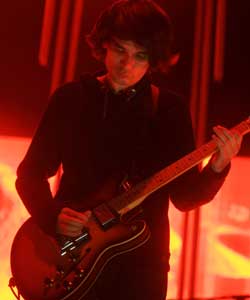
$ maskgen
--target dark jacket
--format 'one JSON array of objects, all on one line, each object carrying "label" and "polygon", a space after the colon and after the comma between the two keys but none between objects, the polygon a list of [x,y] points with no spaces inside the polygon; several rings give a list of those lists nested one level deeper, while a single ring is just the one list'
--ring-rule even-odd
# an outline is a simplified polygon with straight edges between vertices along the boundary
[{"label": "dark jacket", "polygon": [[[53,95],[45,113],[24,159],[18,168],[16,186],[19,194],[24,204],[35,220],[43,230],[51,234],[55,232],[56,218],[63,206],[76,207],[83,211],[94,208],[98,203],[94,202],[87,195],[97,189],[110,177],[117,176],[117,183],[127,174],[133,183],[148,177],[177,160],[194,149],[194,142],[190,117],[187,105],[179,96],[164,89],[160,89],[157,112],[153,110],[150,81],[144,77],[135,87],[136,93],[132,95],[127,93],[115,94],[91,75],[84,75],[79,82],[68,83],[57,90]],[[189,171],[163,188],[148,197],[143,203],[143,217],[147,222],[152,232],[150,251],[156,252],[159,257],[168,251],[169,243],[168,235],[169,227],[167,214],[170,194],[173,203],[179,210],[186,211],[211,201],[223,183],[227,170],[220,174],[215,174],[208,165],[200,174],[196,167]],[[64,171],[54,200],[49,187],[48,179],[56,173],[61,163]]]}]

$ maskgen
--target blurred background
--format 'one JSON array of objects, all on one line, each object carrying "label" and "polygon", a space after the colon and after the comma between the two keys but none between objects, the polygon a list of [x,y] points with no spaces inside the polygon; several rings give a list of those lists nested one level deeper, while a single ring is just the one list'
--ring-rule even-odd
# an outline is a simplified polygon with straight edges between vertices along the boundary
[{"label": "blurred background", "polygon": [[[8,282],[11,275],[9,260],[11,244],[17,230],[28,216],[16,193],[14,185],[16,168],[23,157],[41,117],[49,101],[48,97],[59,84],[78,78],[82,73],[96,70],[102,66],[93,59],[83,38],[91,29],[101,10],[113,1],[107,0],[47,0],[40,1],[25,0],[21,1],[4,1],[1,6],[0,15],[0,32],[1,36],[0,59],[1,70],[0,75],[0,241],[0,299],[7,300],[15,299],[8,287]],[[249,0],[158,0],[157,3],[167,10],[174,24],[175,32],[174,53],[179,55],[179,60],[167,76],[155,76],[154,80],[158,84],[163,84],[183,95],[189,104],[198,147],[210,138],[213,125],[219,124],[231,127],[244,120],[250,115],[250,41],[249,36],[250,4]],[[250,188],[249,183],[250,157],[250,137],[246,134],[239,156],[233,160],[230,174],[213,202],[199,210],[186,214],[180,213],[171,206],[170,215],[175,221],[171,230],[171,268],[168,298],[217,298],[226,296],[230,298],[250,294]]]}]

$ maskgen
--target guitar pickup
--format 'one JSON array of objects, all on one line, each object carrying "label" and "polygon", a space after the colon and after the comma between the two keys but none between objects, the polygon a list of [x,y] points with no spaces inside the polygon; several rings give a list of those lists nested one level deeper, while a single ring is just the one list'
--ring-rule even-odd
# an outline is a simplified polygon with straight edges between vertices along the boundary
[{"label": "guitar pickup", "polygon": [[99,224],[105,229],[107,229],[113,225],[117,220],[117,216],[105,203],[103,204],[102,204],[93,209],[93,213]]},{"label": "guitar pickup", "polygon": [[73,250],[77,247],[83,242],[89,239],[89,233],[86,229],[81,235],[74,239],[72,238],[66,241],[61,248],[61,256],[63,256],[67,253]]}]

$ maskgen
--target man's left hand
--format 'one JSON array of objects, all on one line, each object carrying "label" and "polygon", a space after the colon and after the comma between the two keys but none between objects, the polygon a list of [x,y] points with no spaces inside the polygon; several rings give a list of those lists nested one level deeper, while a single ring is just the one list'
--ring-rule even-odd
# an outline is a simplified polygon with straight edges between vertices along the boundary
[{"label": "man's left hand", "polygon": [[216,143],[218,147],[219,151],[215,153],[211,161],[211,166],[214,171],[218,173],[222,171],[230,162],[233,157],[236,156],[240,149],[242,141],[242,136],[238,133],[235,131],[229,131],[228,129],[221,126],[217,126],[213,128],[213,129],[215,133],[212,137],[213,139]]}]

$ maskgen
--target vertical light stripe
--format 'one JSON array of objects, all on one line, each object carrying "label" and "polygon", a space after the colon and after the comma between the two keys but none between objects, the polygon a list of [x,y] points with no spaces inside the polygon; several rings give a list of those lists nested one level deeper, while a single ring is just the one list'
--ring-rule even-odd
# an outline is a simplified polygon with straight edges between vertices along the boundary
[{"label": "vertical light stripe", "polygon": [[[195,131],[197,146],[199,146],[204,143],[207,121],[207,108],[211,68],[212,33],[214,14],[214,0],[197,0],[196,3],[197,12],[196,13],[195,32],[193,66],[192,80],[190,96],[191,101],[190,104],[193,124]],[[178,294],[178,299],[189,298],[194,298],[196,291],[197,268],[199,256],[199,241],[200,219],[200,208],[186,214],[185,216],[183,229],[184,239],[183,250],[182,248],[180,283]]]},{"label": "vertical light stripe", "polygon": [[[196,0],[196,7],[195,26],[194,28],[195,32],[194,36],[193,55],[192,76],[190,96],[190,104],[191,114],[195,135],[197,135],[198,119],[199,111],[200,89],[200,76],[202,65],[201,63],[202,59],[202,48],[204,29],[204,17],[205,5],[204,1]],[[193,251],[194,251],[193,244],[194,234],[193,230],[195,218],[195,213],[196,212],[192,211],[185,214],[183,220],[183,229],[182,233],[183,239],[182,251],[180,260],[179,275],[178,281],[179,281],[177,296],[178,300],[179,299],[189,298],[192,283],[190,281],[190,272],[191,274]]]},{"label": "vertical light stripe", "polygon": [[214,70],[213,77],[215,81],[219,82],[223,79],[224,73],[224,59],[225,41],[226,19],[226,0],[217,0],[217,4],[216,25],[215,34],[214,65]]},{"label": "vertical light stripe", "polygon": [[74,79],[74,77],[76,66],[77,57],[80,38],[82,20],[84,5],[84,0],[75,0],[74,4],[74,8],[72,20],[71,32],[71,36],[69,42],[70,46],[69,49],[68,62],[67,66],[66,71],[65,81],[70,81]]},{"label": "vertical light stripe", "polygon": [[193,55],[192,76],[190,96],[190,106],[193,125],[194,131],[196,136],[197,124],[198,109],[199,93],[200,71],[201,65],[201,49],[203,34],[203,19],[204,1],[201,1],[197,0],[196,3],[196,13],[195,26],[194,30],[195,30],[193,50]]},{"label": "vertical light stripe", "polygon": [[[204,21],[204,32],[202,48],[200,75],[200,96],[198,116],[197,131],[197,135],[196,139],[198,147],[202,145],[205,141],[206,132],[207,126],[207,121],[208,99],[209,89],[211,70],[212,44],[213,21],[214,19],[214,1],[209,0],[205,0]],[[197,285],[197,267],[199,263],[199,244],[200,222],[200,210],[199,208],[194,211],[192,234],[193,239],[192,246],[192,255],[190,263],[190,274],[189,293],[188,298],[194,298],[195,296]]]},{"label": "vertical light stripe", "polygon": [[190,227],[190,223],[191,217],[190,213],[185,213],[183,218],[182,231],[182,239],[183,237],[182,245],[182,249],[181,253],[179,269],[178,274],[179,274],[178,279],[178,284],[177,299],[182,299],[186,298],[185,292],[186,290],[187,282],[188,278],[186,269],[187,269],[189,259],[191,255],[190,252],[191,248],[187,246],[191,244],[189,239],[190,235],[188,234],[188,230]]},{"label": "vertical light stripe", "polygon": [[204,26],[204,35],[202,49],[202,56],[200,78],[201,76],[200,87],[200,103],[198,116],[197,137],[197,146],[201,146],[204,142],[206,130],[207,122],[207,112],[208,100],[210,77],[211,72],[212,40],[212,32],[214,13],[214,1],[209,0],[205,0]]},{"label": "vertical light stripe", "polygon": [[[214,1],[207,0],[205,1],[204,20],[204,35],[202,47],[202,56],[200,74],[201,81],[200,82],[200,102],[198,115],[197,132],[197,146],[201,146],[205,141],[207,121],[208,99],[211,70],[212,42],[212,34],[214,14]],[[193,239],[192,246],[192,255],[190,263],[190,271],[189,296],[190,298],[194,298],[197,286],[196,287],[197,275],[197,267],[199,263],[198,259],[199,257],[199,243],[200,221],[200,210],[199,208],[194,211],[192,234]]]},{"label": "vertical light stripe", "polygon": [[49,53],[51,45],[52,38],[53,32],[53,28],[55,16],[56,2],[56,0],[47,0],[45,1],[44,10],[43,21],[42,26],[40,44],[38,58],[39,64],[42,66],[48,66]]},{"label": "vertical light stripe", "polygon": [[56,39],[54,58],[54,62],[53,65],[51,82],[50,93],[52,93],[62,82],[63,63],[65,58],[66,52],[67,30],[68,21],[70,14],[70,7],[71,1],[69,0],[62,0],[60,1],[61,5],[59,15],[59,20]]}]

